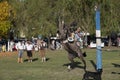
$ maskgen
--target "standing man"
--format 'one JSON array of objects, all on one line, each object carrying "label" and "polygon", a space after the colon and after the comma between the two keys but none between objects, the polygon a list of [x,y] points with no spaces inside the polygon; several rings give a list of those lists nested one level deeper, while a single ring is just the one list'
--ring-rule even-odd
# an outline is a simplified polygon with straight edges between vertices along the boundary
[{"label": "standing man", "polygon": [[23,63],[22,56],[24,52],[25,46],[23,42],[21,40],[17,45],[16,47],[18,51],[18,61],[17,62],[19,63]]},{"label": "standing man", "polygon": [[32,57],[33,55],[32,54],[33,46],[31,42],[29,40],[26,45],[27,54],[28,60],[28,62],[32,62]]}]

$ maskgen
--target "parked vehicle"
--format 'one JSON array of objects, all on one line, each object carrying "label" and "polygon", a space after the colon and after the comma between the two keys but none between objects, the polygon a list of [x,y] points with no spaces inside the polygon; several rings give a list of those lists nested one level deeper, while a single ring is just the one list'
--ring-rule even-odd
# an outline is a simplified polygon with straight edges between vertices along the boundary
[{"label": "parked vehicle", "polygon": [[[89,47],[92,48],[96,48],[96,41],[91,41]],[[105,46],[103,41],[101,44],[102,49],[104,46]]]},{"label": "parked vehicle", "polygon": [[108,46],[109,42],[109,39],[107,38],[102,38],[101,41],[105,44],[103,45]]}]

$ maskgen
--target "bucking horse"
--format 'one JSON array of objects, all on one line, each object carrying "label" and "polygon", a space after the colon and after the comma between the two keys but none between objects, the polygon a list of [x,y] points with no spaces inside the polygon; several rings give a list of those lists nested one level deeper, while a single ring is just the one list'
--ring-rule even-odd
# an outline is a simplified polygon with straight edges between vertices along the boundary
[{"label": "bucking horse", "polygon": [[70,34],[70,30],[69,27],[63,27],[65,26],[59,28],[59,30],[60,38],[62,42],[61,41],[63,48],[64,46],[64,48],[68,53],[68,59],[69,59],[71,63],[72,64],[68,65],[68,70],[71,70],[74,66],[75,68],[75,65],[74,58],[78,58],[81,59],[82,63],[83,61],[84,66],[84,70],[86,70],[86,62],[84,58],[86,55],[86,53],[82,53],[82,51],[78,45],[77,47],[77,42],[76,41],[70,42],[66,39],[68,39],[68,35]]}]

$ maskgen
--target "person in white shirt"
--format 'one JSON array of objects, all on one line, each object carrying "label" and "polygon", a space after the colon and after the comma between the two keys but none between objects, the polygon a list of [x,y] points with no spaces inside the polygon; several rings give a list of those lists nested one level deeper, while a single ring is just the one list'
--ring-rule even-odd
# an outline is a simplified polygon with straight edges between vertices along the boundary
[{"label": "person in white shirt", "polygon": [[10,50],[12,53],[14,46],[14,42],[15,41],[11,40],[9,46],[10,44],[9,48],[9,52]]},{"label": "person in white shirt", "polygon": [[24,52],[25,46],[23,42],[21,41],[22,42],[18,42],[16,47],[18,51],[18,61],[16,62],[20,63],[23,63],[22,56]]},{"label": "person in white shirt", "polygon": [[32,54],[33,46],[29,40],[26,45],[27,54],[28,60],[28,62],[32,62],[32,57],[33,55]]}]

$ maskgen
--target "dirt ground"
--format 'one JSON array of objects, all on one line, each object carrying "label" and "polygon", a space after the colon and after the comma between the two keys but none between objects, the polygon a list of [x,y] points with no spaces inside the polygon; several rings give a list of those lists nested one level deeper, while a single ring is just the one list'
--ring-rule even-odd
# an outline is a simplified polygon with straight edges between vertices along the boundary
[{"label": "dirt ground", "polygon": [[17,54],[17,51],[10,52],[6,51],[8,52],[0,52],[0,56],[12,56]]},{"label": "dirt ground", "polygon": [[[8,52],[0,52],[0,57],[3,56],[12,56],[17,54],[17,51],[10,52],[6,51]],[[112,47],[105,47],[101,49],[103,50],[109,51],[116,50],[120,50],[120,47],[110,46]],[[88,49],[89,49],[89,48],[88,47]]]}]

